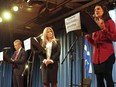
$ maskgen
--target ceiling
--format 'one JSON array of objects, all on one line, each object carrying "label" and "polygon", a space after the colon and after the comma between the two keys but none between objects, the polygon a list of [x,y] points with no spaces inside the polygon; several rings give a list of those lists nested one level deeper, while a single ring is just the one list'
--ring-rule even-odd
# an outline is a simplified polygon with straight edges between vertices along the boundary
[{"label": "ceiling", "polygon": [[[29,0],[31,1],[27,3],[28,0],[0,0],[0,5],[3,9],[0,9],[0,13],[4,9],[7,9],[12,10],[10,9],[12,5],[17,4],[20,8],[18,12],[11,12],[13,13],[12,18],[12,20],[7,22],[4,22],[0,24],[0,29],[8,29],[13,32],[14,35],[19,35],[36,36],[38,35],[43,31],[44,27],[48,26],[52,26],[56,32],[60,30],[65,28],[64,21],[65,18],[78,12],[84,9],[90,8],[91,9],[93,5],[94,5],[101,2],[104,3],[108,3],[108,1],[106,0]],[[109,0],[111,1],[113,0]]]}]

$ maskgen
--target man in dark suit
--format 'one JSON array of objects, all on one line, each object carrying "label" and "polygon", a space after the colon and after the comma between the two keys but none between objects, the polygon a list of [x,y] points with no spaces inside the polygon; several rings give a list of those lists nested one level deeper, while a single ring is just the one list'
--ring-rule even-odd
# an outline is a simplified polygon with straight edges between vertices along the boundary
[{"label": "man in dark suit", "polygon": [[[24,76],[23,78],[22,74],[25,68],[25,64],[27,60],[27,59],[26,55],[27,56],[26,52],[22,47],[22,42],[19,40],[15,40],[14,42],[14,46],[15,50],[16,50],[12,56],[11,60],[8,60],[6,61],[12,63],[13,69],[13,87],[24,87]],[[7,57],[6,54],[5,57]]]}]

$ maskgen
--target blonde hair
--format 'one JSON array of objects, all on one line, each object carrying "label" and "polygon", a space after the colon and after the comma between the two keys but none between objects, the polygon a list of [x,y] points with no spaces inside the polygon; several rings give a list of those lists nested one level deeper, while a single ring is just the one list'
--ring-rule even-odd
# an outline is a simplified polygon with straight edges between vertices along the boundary
[{"label": "blonde hair", "polygon": [[47,36],[46,37],[48,29],[50,29],[52,32],[53,37],[52,35],[52,41],[55,41],[56,43],[56,40],[54,32],[52,28],[50,27],[45,27],[45,29],[43,31],[42,44],[42,46],[45,46],[48,41]]}]

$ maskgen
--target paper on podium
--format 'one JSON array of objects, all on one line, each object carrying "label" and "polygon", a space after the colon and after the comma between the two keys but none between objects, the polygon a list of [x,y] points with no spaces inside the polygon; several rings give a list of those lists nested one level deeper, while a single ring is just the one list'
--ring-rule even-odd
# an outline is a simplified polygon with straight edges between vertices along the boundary
[{"label": "paper on podium", "polygon": [[37,40],[38,39],[33,38],[35,37],[30,37],[32,38],[29,38],[25,40],[24,41],[24,47],[26,51],[29,50],[33,50],[38,52],[38,53],[46,51],[44,49]]},{"label": "paper on podium", "polygon": [[27,38],[29,39],[24,40],[24,45],[25,51],[32,49],[31,48],[31,38]]},{"label": "paper on podium", "polygon": [[0,61],[3,61],[3,52],[0,52]]},{"label": "paper on podium", "polygon": [[65,19],[65,23],[66,31],[67,33],[73,31],[77,30],[81,30],[81,26],[80,13],[77,13]]},{"label": "paper on podium", "polygon": [[91,16],[90,14],[85,11],[80,11],[80,12],[69,17],[65,19],[65,25],[67,33],[72,31],[78,36],[82,36],[82,32],[84,32],[86,34],[90,34],[99,30],[102,30],[100,28]]},{"label": "paper on podium", "polygon": [[12,63],[12,61],[10,57],[4,52],[3,51],[0,55],[1,56],[2,54],[3,58],[2,56],[3,60],[4,61],[10,63]]}]

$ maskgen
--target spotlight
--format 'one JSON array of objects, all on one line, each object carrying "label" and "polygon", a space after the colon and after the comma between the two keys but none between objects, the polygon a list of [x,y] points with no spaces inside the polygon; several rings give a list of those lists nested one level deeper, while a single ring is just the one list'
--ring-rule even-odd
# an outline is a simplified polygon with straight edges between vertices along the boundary
[{"label": "spotlight", "polygon": [[19,10],[18,6],[13,6],[12,8],[14,12],[15,10],[15,12]]},{"label": "spotlight", "polygon": [[27,70],[29,68],[28,64],[26,64],[25,67]]},{"label": "spotlight", "polygon": [[107,6],[109,10],[112,10],[116,8],[116,1],[114,0],[113,0],[109,2]]},{"label": "spotlight", "polygon": [[10,20],[11,18],[11,13],[8,11],[4,11],[2,15],[5,21],[6,20]]},{"label": "spotlight", "polygon": [[31,1],[32,0],[24,0],[26,3],[27,1],[27,3]]},{"label": "spotlight", "polygon": [[116,6],[116,1],[112,3],[115,8]]},{"label": "spotlight", "polygon": [[0,16],[0,22],[2,22],[2,18]]}]

